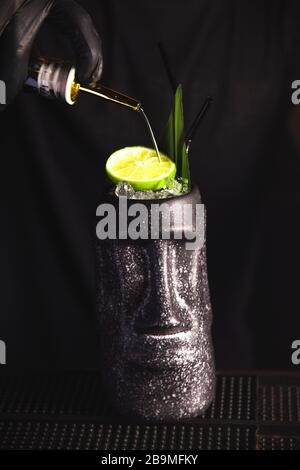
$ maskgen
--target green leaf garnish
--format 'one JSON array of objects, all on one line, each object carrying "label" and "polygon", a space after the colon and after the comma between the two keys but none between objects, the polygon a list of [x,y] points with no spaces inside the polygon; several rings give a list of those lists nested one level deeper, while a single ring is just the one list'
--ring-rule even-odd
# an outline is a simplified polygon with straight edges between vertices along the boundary
[{"label": "green leaf garnish", "polygon": [[182,95],[182,86],[179,85],[176,91],[171,111],[168,120],[166,128],[161,145],[161,150],[175,162],[177,170],[177,178],[181,178],[189,188],[191,184],[189,167],[188,154],[184,138],[185,137],[184,126],[184,119]]}]

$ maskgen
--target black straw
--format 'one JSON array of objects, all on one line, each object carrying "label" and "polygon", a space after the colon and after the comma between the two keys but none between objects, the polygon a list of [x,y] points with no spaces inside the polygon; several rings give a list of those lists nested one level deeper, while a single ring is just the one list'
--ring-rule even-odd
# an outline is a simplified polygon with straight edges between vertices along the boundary
[{"label": "black straw", "polygon": [[168,58],[164,45],[160,42],[159,41],[158,46],[163,63],[172,89],[174,94],[175,94],[177,88],[177,84],[174,76],[171,70],[170,64]]},{"label": "black straw", "polygon": [[197,130],[199,125],[206,114],[210,105],[213,101],[212,97],[208,96],[194,120],[186,135],[185,140],[187,148],[187,153],[189,149],[189,147]]}]

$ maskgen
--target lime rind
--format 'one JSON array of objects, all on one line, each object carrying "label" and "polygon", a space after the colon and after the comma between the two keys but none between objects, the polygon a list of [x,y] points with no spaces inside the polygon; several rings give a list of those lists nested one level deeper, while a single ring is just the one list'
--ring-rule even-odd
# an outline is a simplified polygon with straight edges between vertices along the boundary
[{"label": "lime rind", "polygon": [[108,159],[106,163],[106,172],[111,181],[116,184],[122,181],[126,181],[136,190],[158,190],[164,187],[168,179],[175,177],[176,171],[175,163],[165,155],[160,153],[161,162],[158,161],[155,150],[144,147],[139,147],[125,147],[114,152]]}]

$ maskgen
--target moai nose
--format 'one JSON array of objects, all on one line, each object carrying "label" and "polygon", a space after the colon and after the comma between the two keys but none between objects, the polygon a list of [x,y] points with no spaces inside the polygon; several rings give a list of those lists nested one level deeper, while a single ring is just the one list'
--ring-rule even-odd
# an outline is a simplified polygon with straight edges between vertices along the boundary
[{"label": "moai nose", "polygon": [[192,327],[187,312],[182,308],[176,294],[176,266],[180,267],[179,261],[176,257],[176,250],[170,241],[162,240],[156,240],[149,248],[147,252],[149,259],[148,266],[150,266],[149,280],[145,297],[146,301],[137,313],[134,327],[136,332],[140,334],[165,335],[188,330]]}]

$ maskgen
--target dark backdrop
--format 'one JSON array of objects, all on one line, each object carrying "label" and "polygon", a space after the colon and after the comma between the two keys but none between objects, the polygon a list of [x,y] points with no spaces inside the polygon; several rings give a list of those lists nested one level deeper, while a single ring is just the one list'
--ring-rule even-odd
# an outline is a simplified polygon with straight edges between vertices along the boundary
[{"label": "dark backdrop", "polygon": [[[185,116],[187,128],[207,95],[214,96],[214,102],[193,143],[191,150],[191,166],[193,181],[200,187],[208,212],[208,268],[214,318],[213,334],[218,367],[291,368],[291,342],[300,337],[299,262],[300,247],[299,194],[300,166],[299,109],[291,104],[291,82],[300,78],[299,26],[300,10],[298,1],[162,0],[90,0],[81,2],[90,13],[103,39],[105,64],[102,82],[140,98],[158,136],[163,130],[171,104],[170,86],[160,58],[157,43],[163,41],[177,81],[183,84]],[[95,209],[100,202],[105,176],[104,165],[107,157],[113,150],[127,145],[150,144],[141,120],[134,112],[88,96],[82,96],[74,107],[22,93],[10,107],[0,115],[1,153],[0,338],[6,341],[8,367],[91,368],[99,366],[94,311],[94,259],[93,246]],[[70,57],[71,51],[65,38],[54,33],[44,26],[38,43],[45,54]]]}]

